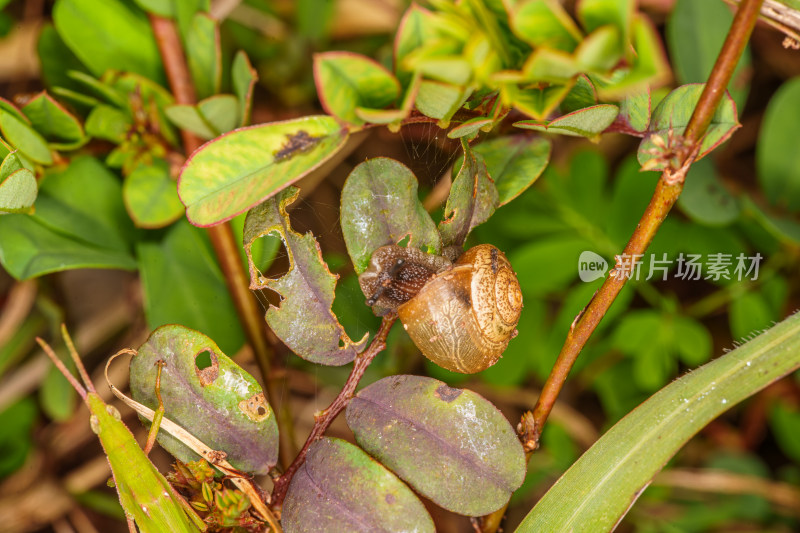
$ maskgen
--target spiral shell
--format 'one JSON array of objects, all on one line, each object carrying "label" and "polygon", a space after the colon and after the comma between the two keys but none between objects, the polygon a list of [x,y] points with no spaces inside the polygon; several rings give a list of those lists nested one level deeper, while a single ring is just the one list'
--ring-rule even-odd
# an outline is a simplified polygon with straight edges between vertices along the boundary
[{"label": "spiral shell", "polygon": [[399,317],[409,335],[424,355],[440,366],[461,373],[472,373],[482,371],[496,362],[514,336],[522,307],[522,295],[516,276],[504,254],[494,246],[484,244],[472,248],[461,255],[453,265],[430,278],[413,298],[398,307]]}]

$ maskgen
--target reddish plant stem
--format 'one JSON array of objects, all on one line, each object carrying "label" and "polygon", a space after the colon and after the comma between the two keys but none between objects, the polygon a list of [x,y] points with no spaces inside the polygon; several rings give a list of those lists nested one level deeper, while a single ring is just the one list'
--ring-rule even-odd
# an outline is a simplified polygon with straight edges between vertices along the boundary
[{"label": "reddish plant stem", "polygon": [[[227,222],[207,229],[207,231],[247,338],[251,346],[265,384],[267,400],[273,405],[283,387],[283,380],[278,379],[272,369],[273,355],[267,339],[266,323],[253,295],[249,289],[249,283],[231,227]],[[184,55],[181,41],[175,24],[172,20],[150,14],[150,20],[166,72],[176,103],[184,105],[194,105],[196,101],[195,91]],[[277,420],[281,437],[280,451],[282,464],[288,464],[297,451],[294,443],[291,416],[286,405],[276,406],[278,414]],[[190,155],[202,145],[203,141],[191,132],[182,129],[181,134],[186,155]]]},{"label": "reddish plant stem", "polygon": [[[687,172],[697,156],[702,138],[708,128],[756,23],[762,0],[743,0],[737,13],[709,78],[700,97],[684,134],[679,164],[663,172],[652,197],[621,257],[631,260],[623,268],[618,255],[617,264],[603,284],[571,326],[564,344],[533,411],[524,414],[518,428],[521,435],[528,459],[538,447],[542,429],[578,355],[626,282],[636,263],[643,255],[662,223],[680,195]],[[482,518],[482,532],[493,533],[499,528],[506,507]]]},{"label": "reddish plant stem", "polygon": [[272,496],[272,510],[280,510],[290,482],[297,471],[304,463],[308,449],[312,443],[320,439],[333,421],[349,403],[355,394],[356,389],[365,371],[376,355],[386,347],[386,338],[397,317],[393,314],[384,317],[380,327],[367,349],[357,355],[352,369],[344,386],[332,403],[324,410],[315,414],[315,422],[311,432],[304,445],[293,462],[285,472],[276,480]]}]

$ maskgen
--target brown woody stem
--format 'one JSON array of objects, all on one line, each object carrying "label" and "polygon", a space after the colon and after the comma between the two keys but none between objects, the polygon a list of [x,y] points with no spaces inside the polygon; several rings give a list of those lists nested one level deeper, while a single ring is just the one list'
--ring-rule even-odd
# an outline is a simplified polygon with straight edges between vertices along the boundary
[{"label": "brown woody stem", "polygon": [[[680,163],[663,172],[650,201],[621,257],[631,259],[623,268],[619,261],[601,287],[571,326],[553,369],[547,379],[532,414],[527,413],[523,416],[519,429],[528,459],[538,446],[541,432],[570,371],[580,352],[626,282],[635,263],[645,252],[663,221],[677,200],[682,190],[685,177],[699,150],[700,143],[709,126],[757,20],[762,0],[743,0],[740,5],[721,51],[685,131]],[[505,507],[483,518],[481,530],[485,533],[492,533],[498,529],[505,511]]]},{"label": "brown woody stem", "polygon": [[379,330],[366,350],[356,356],[353,367],[344,386],[332,403],[324,410],[315,414],[315,422],[311,432],[304,445],[288,469],[276,480],[272,496],[272,506],[273,510],[280,510],[290,482],[297,471],[304,463],[308,449],[312,443],[320,439],[333,421],[349,403],[355,394],[356,389],[367,368],[377,354],[385,348],[387,336],[396,319],[396,315],[389,315],[384,317]]},{"label": "brown woody stem", "polygon": [[[272,366],[272,351],[267,339],[266,324],[254,296],[250,293],[248,280],[231,227],[227,222],[219,225],[207,228],[207,232],[224,275],[228,290],[231,295],[247,338],[251,346],[265,384],[267,400],[272,404],[280,396],[277,391],[283,389],[283,380],[277,378]],[[192,105],[196,104],[196,95],[184,55],[181,40],[173,20],[150,14],[150,20],[172,92],[177,104]],[[278,414],[277,420],[281,437],[280,451],[282,464],[288,464],[295,453],[291,416],[287,406],[275,406]],[[190,131],[181,130],[184,147],[187,156],[199,148],[203,141]]]}]

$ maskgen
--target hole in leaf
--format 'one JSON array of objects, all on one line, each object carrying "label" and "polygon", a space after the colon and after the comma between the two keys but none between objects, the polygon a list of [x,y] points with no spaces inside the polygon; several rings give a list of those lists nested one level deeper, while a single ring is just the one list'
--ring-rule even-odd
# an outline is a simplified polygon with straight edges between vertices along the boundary
[{"label": "hole in leaf", "polygon": [[[286,258],[286,251],[281,239],[277,232],[272,233],[258,238],[251,244],[250,251],[252,262],[256,269],[263,274],[269,271],[277,255],[281,252],[283,257]],[[288,260],[286,269],[288,270]]]},{"label": "hole in leaf", "polygon": [[212,365],[211,355],[209,351],[204,351],[196,356],[195,360],[195,364],[198,370],[204,370]]}]

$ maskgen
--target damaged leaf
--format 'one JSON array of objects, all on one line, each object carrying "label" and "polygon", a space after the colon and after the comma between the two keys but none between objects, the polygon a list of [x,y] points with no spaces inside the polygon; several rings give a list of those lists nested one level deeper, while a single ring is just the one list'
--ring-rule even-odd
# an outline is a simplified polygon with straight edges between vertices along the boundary
[{"label": "damaged leaf", "polygon": [[[329,365],[341,365],[351,362],[364,347],[368,338],[368,334],[356,343],[349,338],[331,309],[334,298],[334,290],[338,276],[331,273],[322,258],[318,243],[310,233],[302,235],[292,230],[286,208],[298,197],[299,189],[290,187],[253,209],[247,214],[244,230],[244,246],[248,259],[252,290],[269,289],[278,293],[282,299],[280,306],[270,306],[266,313],[265,318],[275,334],[297,355],[311,362]],[[278,279],[265,278],[258,270],[252,256],[251,249],[255,240],[269,234],[278,234],[284,243],[289,262],[289,271]]]},{"label": "damaged leaf", "polygon": [[418,492],[444,508],[457,513],[472,516],[488,514],[505,504],[524,479],[526,467],[523,449],[512,427],[494,405],[472,391],[452,388],[440,381],[427,377],[400,375],[384,378],[360,391],[347,406],[346,420],[360,446],[407,482]]},{"label": "damaged leaf", "polygon": [[438,225],[444,246],[455,245],[463,245],[469,232],[478,225],[486,221],[494,212],[498,204],[498,191],[487,172],[486,165],[482,160],[478,161],[467,143],[462,142],[465,155],[462,167],[452,185],[445,209],[445,219]]},{"label": "damaged leaf", "polygon": [[[165,363],[161,376],[161,393],[165,409],[165,416],[190,432],[213,449],[225,452],[228,460],[236,469],[255,474],[265,474],[277,463],[278,443],[278,429],[273,412],[256,380],[226,356],[210,338],[194,330],[177,325],[167,325],[156,329],[130,362],[130,385],[133,399],[153,409],[157,407],[155,392],[156,362],[162,359]],[[159,444],[182,462],[197,460],[198,456],[187,447],[169,434],[161,431],[158,437]]]}]

